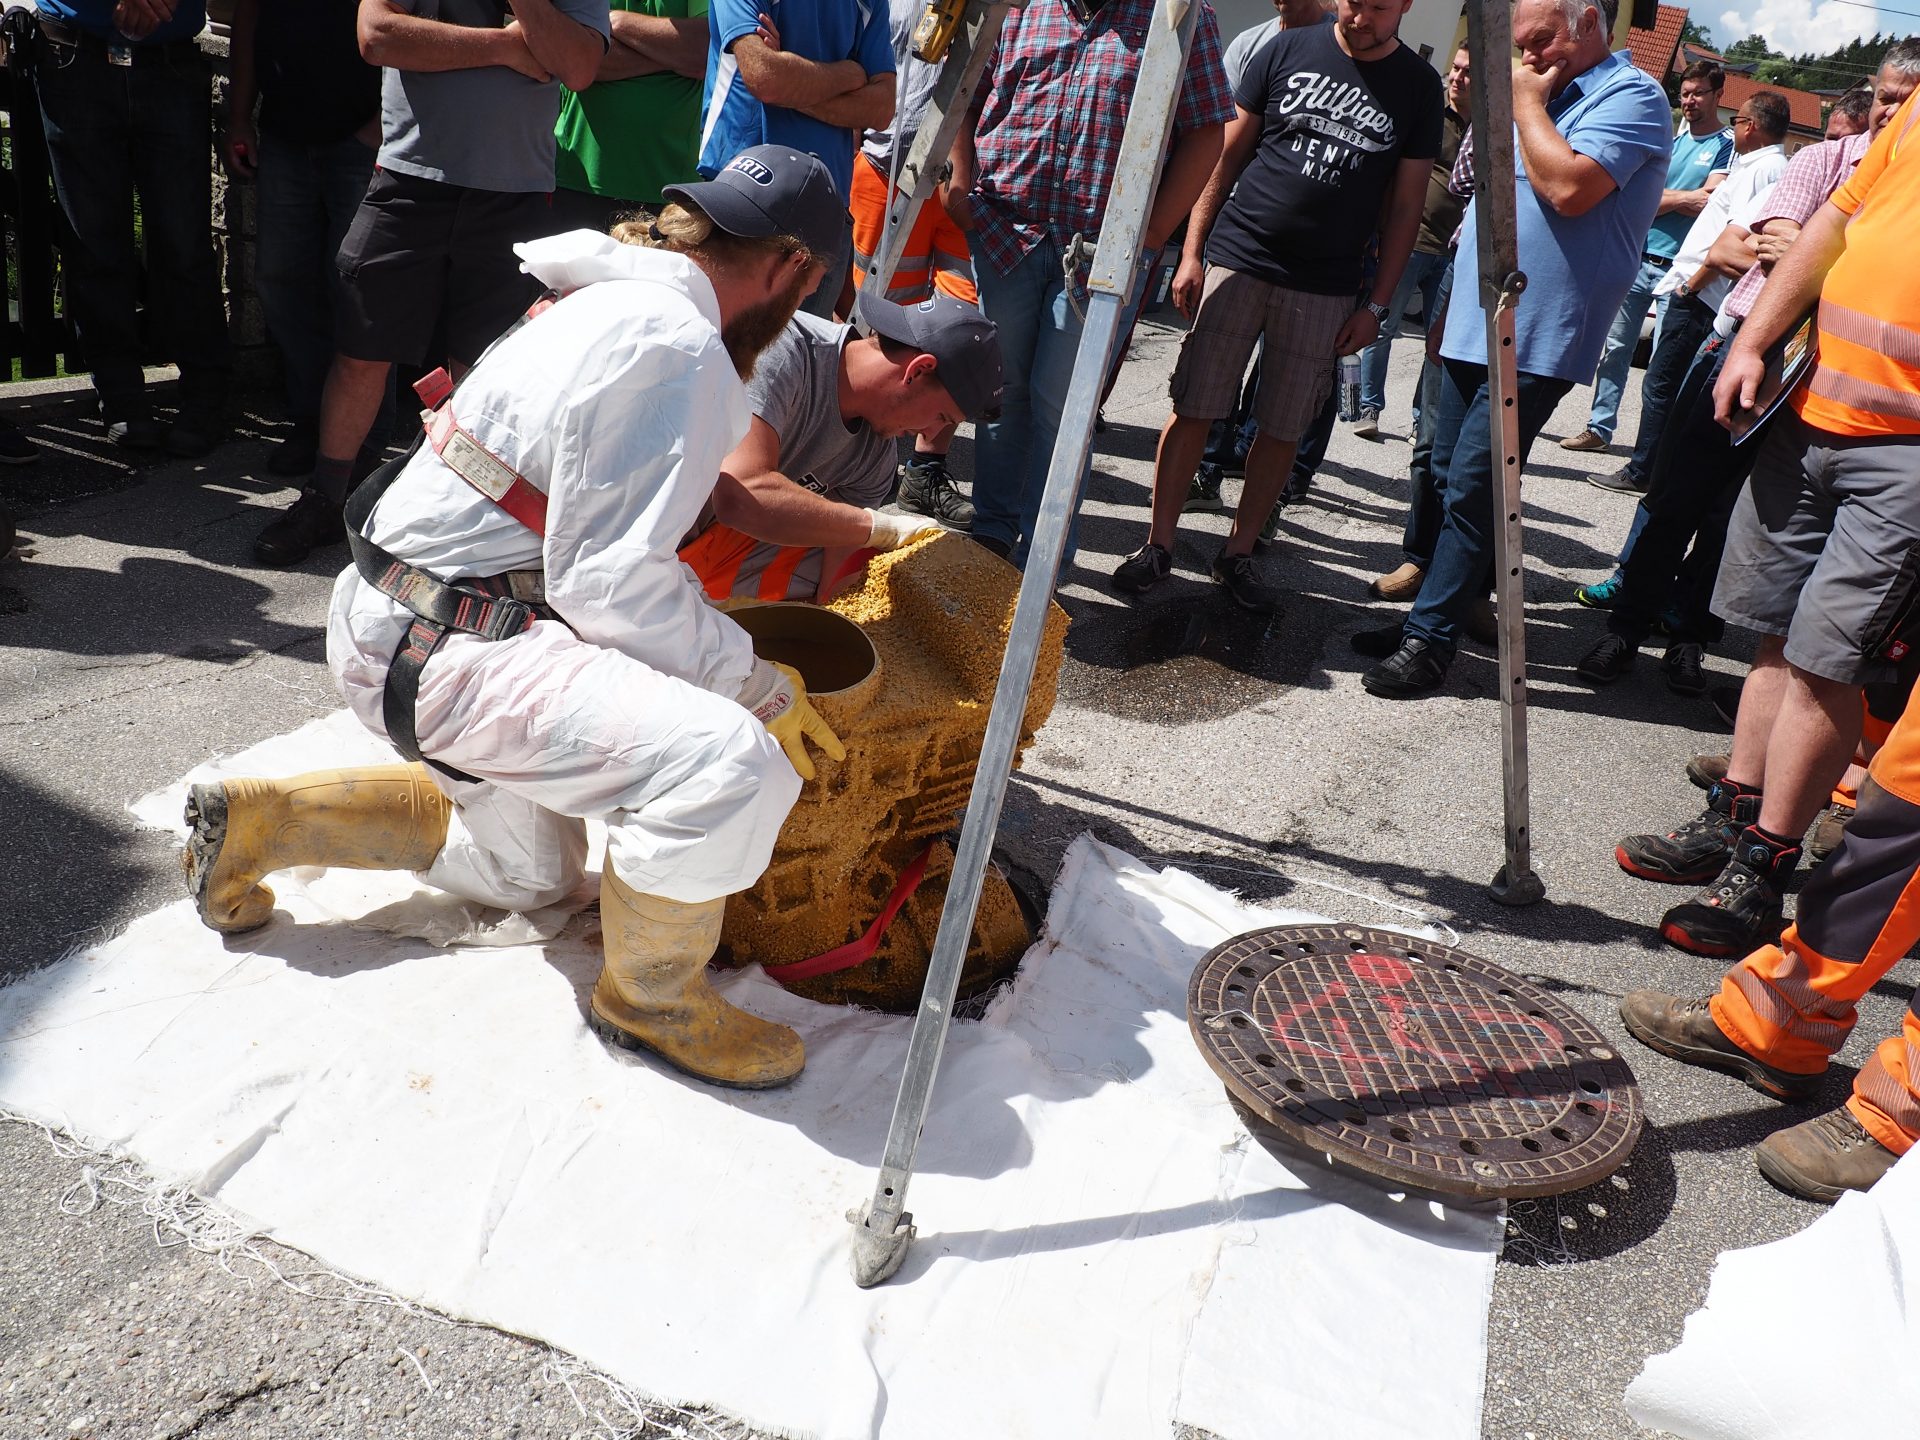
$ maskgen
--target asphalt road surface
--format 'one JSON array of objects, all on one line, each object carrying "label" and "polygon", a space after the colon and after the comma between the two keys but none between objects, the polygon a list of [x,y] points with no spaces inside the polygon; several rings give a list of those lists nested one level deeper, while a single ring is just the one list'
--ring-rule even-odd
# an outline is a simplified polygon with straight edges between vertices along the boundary
[{"label": "asphalt road surface", "polygon": [[[1661,945],[1653,926],[1677,892],[1630,879],[1611,859],[1617,836],[1685,819],[1702,801],[1681,774],[1691,752],[1726,748],[1726,731],[1703,701],[1670,695],[1651,652],[1631,678],[1597,694],[1570,672],[1602,627],[1570,592],[1608,572],[1631,502],[1581,482],[1625,457],[1569,455],[1552,441],[1582,427],[1585,390],[1568,398],[1536,451],[1527,486],[1534,857],[1549,897],[1531,910],[1501,909],[1484,890],[1501,860],[1501,790],[1493,657],[1469,645],[1440,696],[1403,704],[1367,697],[1347,638],[1394,613],[1365,595],[1366,580],[1398,563],[1408,447],[1400,433],[1363,441],[1340,429],[1318,488],[1289,513],[1262,569],[1290,598],[1269,625],[1234,613],[1204,576],[1226,519],[1189,516],[1171,583],[1142,607],[1112,597],[1104,577],[1143,538],[1152,454],[1177,334],[1145,323],[1111,402],[1065,601],[1074,618],[1060,703],[1012,785],[1002,841],[1037,873],[1050,877],[1068,840],[1083,831],[1242,892],[1364,923],[1443,920],[1467,949],[1540,980],[1614,1038],[1639,1075],[1651,1121],[1628,1167],[1591,1191],[1515,1207],[1492,1302],[1484,1432],[1492,1440],[1605,1440],[1638,1434],[1620,1399],[1645,1357],[1674,1345],[1720,1251],[1792,1234],[1819,1212],[1771,1189],[1753,1169],[1750,1147],[1790,1114],[1726,1079],[1669,1063],[1625,1039],[1614,1010],[1620,994],[1641,984],[1704,994],[1720,967]],[[288,491],[263,469],[273,424],[256,417],[208,461],[133,465],[106,450],[74,402],[40,402],[24,416],[48,458],[0,479],[20,518],[23,552],[0,566],[0,978],[39,969],[180,894],[174,847],[135,826],[124,807],[212,754],[234,750],[337,708],[318,630],[341,547],[285,573],[252,566],[250,538]],[[0,1122],[0,1437],[552,1437],[639,1432],[606,1389],[536,1344],[367,1299],[283,1250],[222,1257],[216,1218],[189,1222],[197,1246],[126,1201],[134,1192],[30,1125]],[[1819,1099],[1839,1104],[1858,1059],[1894,1025],[1914,976],[1910,961],[1863,1003],[1860,1033]],[[1385,426],[1405,433],[1416,344],[1398,346]],[[696,1418],[659,1413],[650,1434],[725,1432]],[[1736,683],[1746,648],[1738,636],[1711,668]]]}]

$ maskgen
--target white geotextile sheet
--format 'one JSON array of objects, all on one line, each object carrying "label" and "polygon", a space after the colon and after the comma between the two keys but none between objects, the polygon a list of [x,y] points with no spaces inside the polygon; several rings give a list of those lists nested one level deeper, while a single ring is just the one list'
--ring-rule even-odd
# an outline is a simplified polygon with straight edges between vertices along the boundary
[{"label": "white geotextile sheet", "polygon": [[1627,1412],[1641,1425],[1691,1440],[1842,1440],[1846,1437],[1913,1435],[1920,1418],[1920,1150],[1911,1151],[1867,1193],[1849,1193],[1803,1231],[1767,1244],[1720,1254],[1704,1307],[1687,1318],[1681,1342],[1673,1351],[1649,1359],[1625,1394]]},{"label": "white geotextile sheet", "polygon": [[[301,872],[277,883],[281,912],[267,928],[222,942],[181,902],[140,919],[123,935],[0,992],[0,1105],[130,1153],[293,1247],[426,1305],[553,1343],[657,1398],[712,1406],[777,1433],[834,1437],[1165,1437],[1178,1421],[1228,1437],[1477,1437],[1498,1214],[1390,1196],[1339,1176],[1296,1177],[1249,1137],[1189,1038],[1183,1007],[1189,973],[1203,952],[1233,932],[1319,917],[1247,907],[1187,874],[1150,867],[1084,836],[1067,853],[1043,937],[985,1019],[953,1026],[909,1197],[922,1232],[898,1278],[869,1292],[850,1282],[848,1209],[869,1197],[902,1066],[909,1020],[808,1003],[751,970],[721,982],[730,999],[800,1030],[810,1063],[792,1088],[755,1094],[715,1090],[603,1047],[583,1025],[583,1002],[599,965],[588,916],[505,919],[427,895],[407,877]],[[286,773],[380,757],[349,716],[337,715],[195,773]],[[177,828],[184,782],[136,804],[135,814]],[[458,939],[444,949],[394,930]]]}]

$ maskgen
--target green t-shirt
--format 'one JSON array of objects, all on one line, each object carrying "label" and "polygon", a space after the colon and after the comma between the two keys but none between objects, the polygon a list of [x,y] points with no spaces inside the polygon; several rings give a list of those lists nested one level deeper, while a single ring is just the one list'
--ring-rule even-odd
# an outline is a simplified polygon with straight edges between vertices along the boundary
[{"label": "green t-shirt", "polygon": [[[564,90],[556,128],[556,184],[561,188],[653,205],[661,203],[663,186],[697,179],[696,162],[700,128],[703,79],[664,73],[594,84],[583,95]],[[708,14],[708,0],[610,0],[610,9],[671,18],[701,18]]]}]

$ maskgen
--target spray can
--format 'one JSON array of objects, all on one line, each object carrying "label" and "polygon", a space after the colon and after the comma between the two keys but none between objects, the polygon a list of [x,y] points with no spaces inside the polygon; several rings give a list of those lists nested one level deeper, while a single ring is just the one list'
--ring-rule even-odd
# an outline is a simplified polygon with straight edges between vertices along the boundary
[{"label": "spray can", "polygon": [[1338,391],[1338,404],[1339,418],[1343,421],[1352,422],[1359,418],[1361,390],[1361,359],[1358,353],[1340,356],[1336,368]]}]

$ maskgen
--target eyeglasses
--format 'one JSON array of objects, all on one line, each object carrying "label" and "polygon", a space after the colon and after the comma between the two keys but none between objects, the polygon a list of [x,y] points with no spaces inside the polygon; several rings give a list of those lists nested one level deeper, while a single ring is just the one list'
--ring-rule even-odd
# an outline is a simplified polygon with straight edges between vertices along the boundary
[{"label": "eyeglasses", "polygon": [[1746,124],[1751,125],[1756,123],[1752,118],[1744,115],[1736,114],[1733,118],[1732,123],[1737,124]]}]

